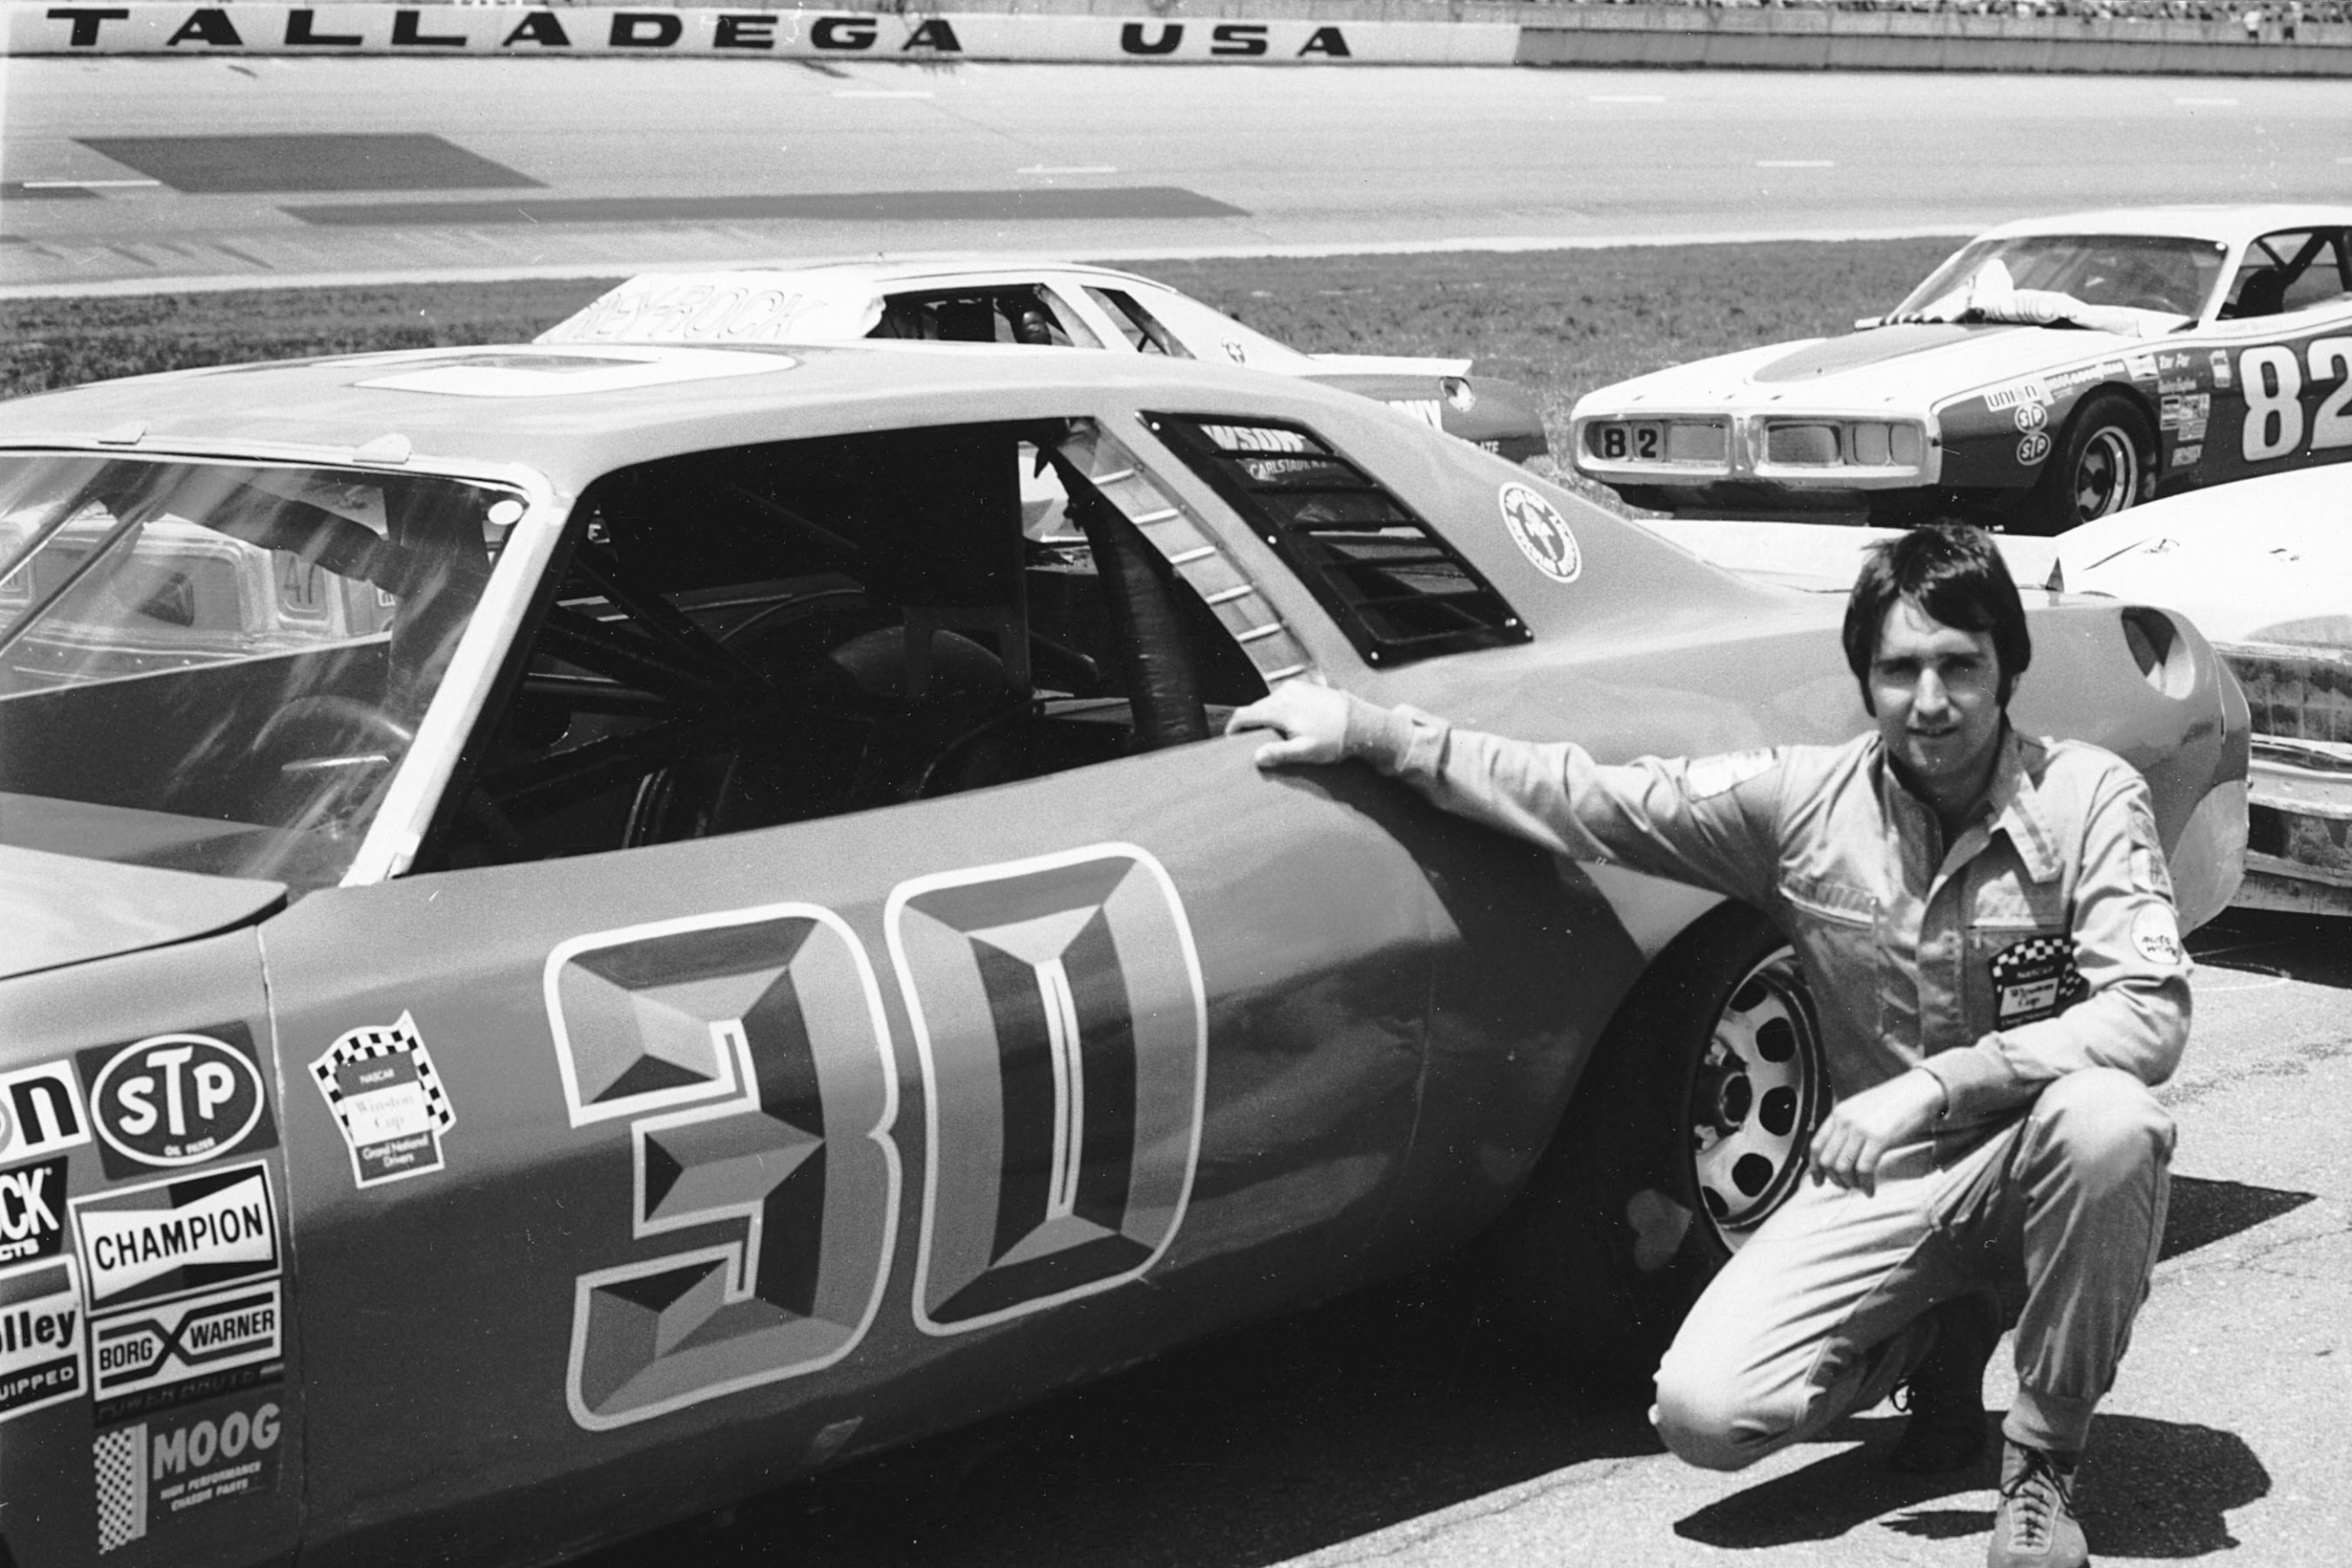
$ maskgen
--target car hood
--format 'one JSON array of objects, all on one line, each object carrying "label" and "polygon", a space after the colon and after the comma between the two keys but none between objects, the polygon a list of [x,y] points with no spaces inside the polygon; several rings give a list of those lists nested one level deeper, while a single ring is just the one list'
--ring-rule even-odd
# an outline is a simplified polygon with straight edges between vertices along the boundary
[{"label": "car hood", "polygon": [[2352,646],[2352,465],[2333,465],[2221,486],[2174,497],[2071,530],[2054,540],[2067,588],[2178,609],[2189,616],[2211,641]]},{"label": "car hood", "polygon": [[224,878],[95,860],[23,848],[0,847],[0,925],[10,936],[0,947],[0,979],[204,937],[261,919],[285,905],[287,888],[276,882]]},{"label": "car hood", "polygon": [[2045,373],[2059,366],[2143,353],[2144,339],[2085,329],[1986,324],[1902,323],[1831,338],[1780,343],[1681,365],[1598,389],[1578,404],[1576,416],[1609,412],[1780,408],[1871,411],[1888,406],[1922,413],[1956,395]]},{"label": "car hood", "polygon": [[1440,376],[1469,374],[1474,361],[1468,358],[1333,353],[1315,353],[1305,356],[1313,363],[1312,375],[1369,374]]}]

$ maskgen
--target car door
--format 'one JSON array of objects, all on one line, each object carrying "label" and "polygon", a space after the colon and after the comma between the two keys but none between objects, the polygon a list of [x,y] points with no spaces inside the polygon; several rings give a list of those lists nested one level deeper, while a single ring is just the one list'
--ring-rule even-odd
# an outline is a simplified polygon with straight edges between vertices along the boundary
[{"label": "car door", "polygon": [[2171,470],[2200,469],[2208,482],[2352,458],[2352,242],[2343,228],[2317,227],[2267,234],[2249,247],[2215,328],[2220,346],[2189,357],[2179,386],[2166,382],[2160,420],[2172,444]]},{"label": "car door", "polygon": [[[980,767],[960,741],[885,805],[593,853],[447,869],[308,897],[263,932],[280,1051],[311,1391],[309,1531],[327,1543],[482,1556],[611,1531],[709,1506],[788,1473],[997,1407],[1225,1322],[1363,1279],[1414,1137],[1435,948],[1461,941],[1434,879],[1465,873],[1461,836],[1360,771],[1311,784],[1262,779],[1247,761],[1253,740],[1195,737],[940,795],[940,778]],[[1209,508],[1177,504],[1136,456],[1081,420],[1054,453],[1072,489],[1150,548],[1118,568],[1183,587],[1196,640],[1250,691],[1314,663],[1302,632],[1251,601]],[[986,433],[896,454],[909,486],[1000,438]],[[1034,616],[1045,616],[1065,547],[1028,543]],[[924,632],[931,696],[977,656]],[[1055,746],[1103,716],[1103,700],[1071,698]],[[991,494],[1016,542],[1019,490],[1008,460]],[[896,623],[848,636],[833,653],[897,646]],[[920,615],[980,627],[982,607],[929,605]],[[1137,637],[1181,635],[1129,605]],[[1154,648],[1123,644],[1145,679]]]}]

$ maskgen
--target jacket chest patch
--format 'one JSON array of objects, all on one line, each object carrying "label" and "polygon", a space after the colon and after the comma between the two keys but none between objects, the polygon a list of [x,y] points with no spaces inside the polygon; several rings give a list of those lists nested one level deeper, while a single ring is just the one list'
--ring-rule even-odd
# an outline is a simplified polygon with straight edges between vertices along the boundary
[{"label": "jacket chest patch", "polygon": [[2087,989],[2073,960],[2071,940],[2063,936],[2035,936],[2011,944],[1993,954],[1988,963],[1996,1002],[1996,1027],[2011,1027],[2055,1016],[2085,995]]}]

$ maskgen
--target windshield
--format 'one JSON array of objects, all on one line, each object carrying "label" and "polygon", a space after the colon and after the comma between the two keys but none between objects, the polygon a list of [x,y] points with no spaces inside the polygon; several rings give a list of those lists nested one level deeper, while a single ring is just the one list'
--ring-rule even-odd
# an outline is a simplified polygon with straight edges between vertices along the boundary
[{"label": "windshield", "polygon": [[337,469],[58,455],[0,455],[0,844],[184,870],[283,880],[299,892],[336,882],[351,862],[485,585],[497,542],[525,509],[511,491],[446,479]]},{"label": "windshield", "polygon": [[2005,321],[2141,332],[2168,331],[2200,317],[2221,280],[2225,247],[2221,242],[2176,236],[2034,235],[1974,241],[1944,264],[1884,320],[1894,321]]}]

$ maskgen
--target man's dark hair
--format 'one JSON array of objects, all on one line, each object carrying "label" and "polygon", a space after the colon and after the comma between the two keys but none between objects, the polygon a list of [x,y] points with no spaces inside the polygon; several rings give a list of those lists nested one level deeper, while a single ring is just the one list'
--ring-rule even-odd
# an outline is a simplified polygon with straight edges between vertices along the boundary
[{"label": "man's dark hair", "polygon": [[1898,602],[1908,600],[1933,619],[1947,626],[1990,635],[1998,663],[1997,701],[2005,709],[2016,681],[2031,663],[2031,640],[2022,604],[2002,555],[1985,529],[1964,515],[1943,514],[1870,548],[1851,594],[1842,637],[1848,661],[1861,686],[1865,709],[1875,714],[1869,673],[1886,615]]}]

